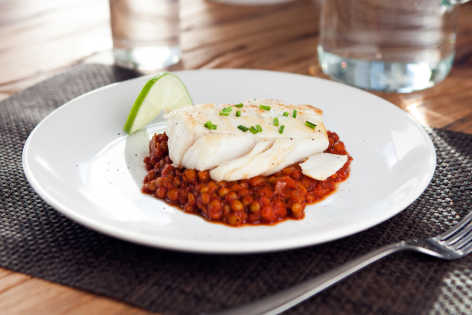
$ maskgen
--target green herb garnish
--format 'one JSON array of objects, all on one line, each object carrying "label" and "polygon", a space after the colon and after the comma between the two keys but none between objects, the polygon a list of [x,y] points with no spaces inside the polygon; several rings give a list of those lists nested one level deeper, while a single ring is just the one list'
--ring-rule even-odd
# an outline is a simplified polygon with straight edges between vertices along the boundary
[{"label": "green herb garnish", "polygon": [[232,107],[226,107],[222,109],[219,114],[221,116],[229,116],[230,112],[232,111]]},{"label": "green herb garnish", "polygon": [[257,123],[256,128],[258,132],[262,132],[262,127],[258,124]]},{"label": "green herb garnish", "polygon": [[270,111],[271,110],[271,106],[264,105],[260,105],[259,108],[262,110]]},{"label": "green herb garnish", "polygon": [[238,108],[242,108],[244,106],[242,105],[244,104],[240,103],[235,105],[234,106]]},{"label": "green herb garnish", "polygon": [[211,130],[215,130],[217,129],[217,125],[213,124],[211,121],[207,121],[204,125],[207,129]]},{"label": "green herb garnish", "polygon": [[273,125],[275,126],[279,126],[279,121],[277,117],[273,119]]},{"label": "green herb garnish", "polygon": [[309,121],[305,121],[305,125],[310,128],[315,129],[317,125]]},{"label": "green herb garnish", "polygon": [[283,115],[284,117],[288,117],[289,116],[289,112],[284,112]]},{"label": "green herb garnish", "polygon": [[250,129],[249,128],[242,125],[239,125],[237,128],[242,131],[245,132],[246,132]]},{"label": "green herb garnish", "polygon": [[285,125],[281,125],[279,128],[278,132],[280,133],[278,134],[282,134],[284,131]]},{"label": "green herb garnish", "polygon": [[237,110],[239,111],[236,111],[236,115],[235,113],[236,117],[240,117],[241,115],[241,111]]},{"label": "green herb garnish", "polygon": [[293,110],[292,117],[295,118],[297,117],[297,111],[295,110]]},{"label": "green herb garnish", "polygon": [[257,134],[258,132],[258,130],[253,126],[252,125],[249,129],[250,132],[254,134]]}]

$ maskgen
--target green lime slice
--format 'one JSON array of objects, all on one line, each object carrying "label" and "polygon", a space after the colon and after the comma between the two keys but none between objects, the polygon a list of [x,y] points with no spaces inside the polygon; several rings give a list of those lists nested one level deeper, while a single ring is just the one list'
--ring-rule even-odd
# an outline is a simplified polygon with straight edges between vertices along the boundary
[{"label": "green lime slice", "polygon": [[166,72],[149,80],[144,86],[135,101],[128,116],[127,120],[124,126],[124,131],[130,134],[144,127],[160,114],[162,110],[171,111],[178,108],[190,105],[192,105],[192,100],[183,82],[175,75],[171,73]]}]

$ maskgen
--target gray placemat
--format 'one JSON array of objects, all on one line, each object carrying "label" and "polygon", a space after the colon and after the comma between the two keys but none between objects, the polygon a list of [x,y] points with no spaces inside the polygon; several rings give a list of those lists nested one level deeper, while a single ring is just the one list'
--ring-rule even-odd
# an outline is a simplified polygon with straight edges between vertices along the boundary
[{"label": "gray placemat", "polygon": [[[69,220],[45,204],[26,182],[21,165],[21,155],[24,142],[34,126],[55,108],[74,97],[105,84],[133,77],[133,73],[104,65],[82,65],[12,96],[0,103],[0,266],[16,271],[110,297],[153,311],[175,314],[189,314],[220,309],[250,301],[291,286],[325,271],[359,255],[385,244],[409,238],[433,235],[454,224],[471,209],[472,149],[472,136],[441,130],[430,132],[438,153],[438,166],[431,185],[417,201],[400,214],[386,222],[359,234],[335,242],[296,250],[266,254],[233,256],[219,255],[197,255],[149,248],[114,239],[97,233]],[[373,265],[288,312],[292,314],[379,314],[472,313],[472,256],[453,262],[446,262],[415,254],[404,253],[395,255]]]}]

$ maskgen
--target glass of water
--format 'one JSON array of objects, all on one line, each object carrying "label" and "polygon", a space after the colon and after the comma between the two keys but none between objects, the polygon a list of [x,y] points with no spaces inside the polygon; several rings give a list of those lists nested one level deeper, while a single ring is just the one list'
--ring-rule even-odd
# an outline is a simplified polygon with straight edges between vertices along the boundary
[{"label": "glass of water", "polygon": [[144,72],[150,72],[168,67],[179,62],[181,57],[179,42],[179,4],[178,0],[109,0],[110,9],[111,25],[113,41],[113,51],[115,63],[120,66]]},{"label": "glass of water", "polygon": [[456,17],[455,4],[467,1],[437,0],[324,0],[321,14],[320,37],[318,52],[319,59],[323,72],[335,79],[362,88],[385,91],[408,92],[428,88],[445,78],[451,69],[454,57]]}]

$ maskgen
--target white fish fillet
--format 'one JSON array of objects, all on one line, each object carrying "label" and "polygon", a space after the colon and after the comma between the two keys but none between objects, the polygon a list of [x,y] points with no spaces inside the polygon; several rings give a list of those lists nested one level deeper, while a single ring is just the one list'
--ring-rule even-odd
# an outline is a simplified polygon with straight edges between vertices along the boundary
[{"label": "white fish fillet", "polygon": [[327,137],[316,137],[312,138],[303,138],[295,140],[290,140],[292,146],[284,151],[279,152],[280,156],[283,156],[283,159],[278,159],[279,163],[277,164],[274,163],[270,169],[262,174],[265,175],[269,175],[279,171],[288,166],[297,162],[304,160],[306,157],[318,152],[323,152],[329,145],[329,141]]},{"label": "white fish fillet", "polygon": [[245,135],[229,135],[221,136],[220,134],[213,133],[200,136],[188,149],[185,153],[182,160],[182,164],[188,168],[202,170],[207,170],[216,167],[222,163],[237,158],[242,154],[250,151],[256,143],[255,137],[248,137]]},{"label": "white fish fillet", "polygon": [[[266,151],[272,145],[273,141],[259,141],[255,146],[249,153],[239,158],[223,164],[220,166],[210,171],[210,177],[215,180],[220,181],[225,180],[229,181],[236,180],[244,178],[250,178],[259,175],[260,172],[254,168],[253,170],[245,168],[245,166],[250,165],[254,158],[258,156],[262,153]],[[252,170],[252,173],[257,175],[251,175]]]},{"label": "white fish fillet", "polygon": [[[266,99],[248,101],[240,108],[226,104],[222,105],[206,104],[184,107],[167,114],[168,124],[168,144],[170,157],[175,166],[203,170],[210,170],[210,175],[213,179],[229,181],[250,178],[259,175],[271,175],[287,166],[304,160],[313,154],[322,152],[328,147],[329,143],[326,130],[322,120],[322,110],[310,105],[286,105],[276,100]],[[237,128],[241,125],[247,127],[259,125],[263,131],[258,133],[244,132]],[[231,111],[228,116],[219,115],[222,109],[231,106]],[[217,126],[215,130],[210,130],[203,125],[208,121]],[[313,129],[306,125],[306,120],[317,126]],[[261,109],[260,105],[270,105],[270,110]],[[283,124],[285,127],[282,133],[278,130]],[[236,111],[240,111],[240,117],[235,116]],[[273,121],[275,117],[278,121],[278,125]],[[296,117],[292,116],[296,109]]]},{"label": "white fish fillet", "polygon": [[339,155],[328,153],[319,153],[311,156],[304,162],[300,164],[303,174],[317,180],[324,180],[334,174],[340,169],[344,166],[348,159],[347,155]]}]

